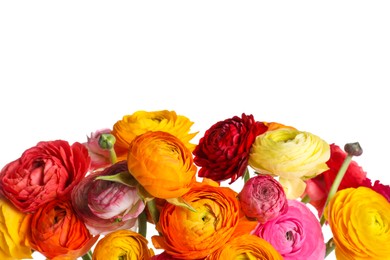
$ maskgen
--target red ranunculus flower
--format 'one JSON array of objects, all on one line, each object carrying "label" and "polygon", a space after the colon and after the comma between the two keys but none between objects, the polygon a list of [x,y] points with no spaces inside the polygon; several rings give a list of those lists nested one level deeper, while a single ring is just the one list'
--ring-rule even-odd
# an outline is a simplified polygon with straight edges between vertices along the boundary
[{"label": "red ranunculus flower", "polygon": [[[321,174],[313,178],[306,181],[307,185],[304,195],[308,195],[310,199],[310,203],[315,207],[321,216],[328,194],[330,189],[335,179],[337,174],[347,155],[348,154],[338,146],[334,144],[330,144],[331,154],[330,158],[327,163],[329,169]],[[351,162],[342,180],[338,189],[339,190],[354,187],[352,188],[356,188],[363,185],[367,180],[366,175],[367,175],[359,165],[355,161],[351,161]]]},{"label": "red ranunculus flower", "polygon": [[218,122],[206,131],[204,136],[200,140],[193,153],[195,164],[201,167],[198,174],[199,177],[206,177],[216,181],[222,181],[231,178],[230,185],[239,177],[243,175],[247,167],[250,149],[256,137],[260,134],[264,133],[268,128],[264,123],[255,121],[253,116],[242,114],[241,118],[237,116]]},{"label": "red ranunculus flower", "polygon": [[81,144],[77,142],[70,146],[67,141],[59,140],[54,141],[40,142],[35,146],[30,148],[24,152],[20,158],[8,164],[1,170],[0,177],[0,188],[2,192],[17,208],[23,212],[33,212],[38,208],[49,201],[69,195],[74,186],[83,178],[89,169],[90,163],[90,158],[88,154],[88,150]]}]

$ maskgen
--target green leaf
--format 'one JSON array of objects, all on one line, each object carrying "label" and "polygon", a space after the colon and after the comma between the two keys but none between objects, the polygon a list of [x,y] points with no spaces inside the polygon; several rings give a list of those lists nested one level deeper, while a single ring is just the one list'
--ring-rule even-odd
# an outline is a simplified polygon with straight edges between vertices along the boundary
[{"label": "green leaf", "polygon": [[193,212],[196,212],[196,210],[187,202],[182,198],[180,197],[176,198],[172,198],[166,199],[166,201],[174,205],[182,207],[188,209]]},{"label": "green leaf", "polygon": [[130,187],[134,187],[138,185],[138,183],[136,180],[129,172],[125,171],[114,175],[108,175],[96,177],[95,181],[96,180],[102,180],[116,182],[126,185]]}]

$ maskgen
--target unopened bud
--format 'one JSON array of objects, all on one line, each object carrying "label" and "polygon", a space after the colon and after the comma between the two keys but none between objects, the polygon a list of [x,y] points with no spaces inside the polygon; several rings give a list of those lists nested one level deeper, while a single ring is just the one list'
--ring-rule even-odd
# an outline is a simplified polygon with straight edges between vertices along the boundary
[{"label": "unopened bud", "polygon": [[363,151],[359,143],[357,142],[353,143],[349,143],[345,144],[344,148],[345,152],[352,156],[360,156],[363,152]]},{"label": "unopened bud", "polygon": [[98,140],[99,145],[102,149],[106,149],[108,150],[113,149],[114,145],[116,141],[116,138],[111,134],[101,134],[100,138],[99,136],[99,142]]}]

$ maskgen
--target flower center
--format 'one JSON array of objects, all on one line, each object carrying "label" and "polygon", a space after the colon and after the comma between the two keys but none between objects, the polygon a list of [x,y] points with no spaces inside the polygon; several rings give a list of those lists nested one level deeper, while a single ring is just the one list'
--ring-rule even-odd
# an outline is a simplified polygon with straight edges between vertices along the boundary
[{"label": "flower center", "polygon": [[292,231],[288,231],[286,234],[286,239],[289,241],[293,240],[293,232]]}]

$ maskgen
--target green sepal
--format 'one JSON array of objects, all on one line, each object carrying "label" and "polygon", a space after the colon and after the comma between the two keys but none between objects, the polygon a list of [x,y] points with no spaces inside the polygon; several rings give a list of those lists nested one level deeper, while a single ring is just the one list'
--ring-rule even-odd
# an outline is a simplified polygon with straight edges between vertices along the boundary
[{"label": "green sepal", "polygon": [[170,198],[166,199],[167,202],[174,205],[182,207],[188,209],[193,212],[196,212],[196,210],[187,202],[182,198],[180,197],[176,198]]},{"label": "green sepal", "polygon": [[94,180],[102,180],[115,182],[123,184],[130,187],[134,187],[138,185],[138,183],[134,177],[127,171],[125,171],[112,175],[99,176]]}]

